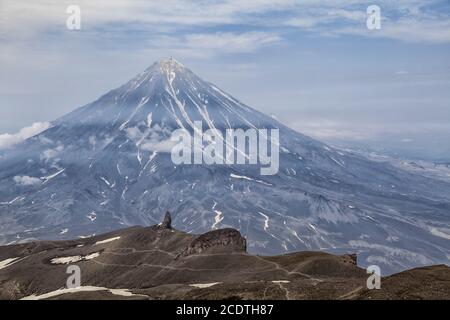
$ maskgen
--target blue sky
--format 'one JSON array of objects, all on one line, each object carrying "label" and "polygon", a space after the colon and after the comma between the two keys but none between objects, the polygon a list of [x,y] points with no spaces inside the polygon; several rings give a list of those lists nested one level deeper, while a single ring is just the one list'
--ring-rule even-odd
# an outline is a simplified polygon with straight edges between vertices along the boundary
[{"label": "blue sky", "polygon": [[[378,145],[395,149],[414,149],[416,154],[430,155],[450,154],[448,143],[450,136],[450,0],[384,0],[380,1],[330,0],[181,1],[177,0],[161,1],[65,1],[49,0],[24,1],[2,0],[0,4],[0,147],[12,139],[18,140],[34,130],[19,131],[37,122],[45,123],[95,99],[105,92],[123,83],[162,57],[173,56],[206,80],[214,83],[252,107],[272,115],[297,130],[327,141]],[[66,30],[66,8],[71,3],[81,8],[81,31]],[[381,30],[368,30],[366,26],[368,5],[380,5],[382,21]],[[45,126],[35,125],[36,131]]]}]

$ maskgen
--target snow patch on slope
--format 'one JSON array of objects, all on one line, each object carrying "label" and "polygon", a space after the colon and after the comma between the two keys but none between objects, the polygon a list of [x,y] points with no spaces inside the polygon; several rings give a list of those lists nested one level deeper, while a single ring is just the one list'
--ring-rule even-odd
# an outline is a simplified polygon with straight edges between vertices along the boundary
[{"label": "snow patch on slope", "polygon": [[20,258],[18,257],[14,258],[10,258],[2,261],[0,261],[0,270],[8,267],[12,265],[17,262],[17,260]]},{"label": "snow patch on slope", "polygon": [[264,221],[264,225],[263,227],[264,231],[267,231],[269,227],[269,217],[261,212],[257,212],[262,216],[263,216],[265,220]]},{"label": "snow patch on slope", "polygon": [[97,245],[111,242],[117,240],[121,238],[120,236],[116,237],[115,237],[99,241],[98,241],[94,244]]},{"label": "snow patch on slope", "polygon": [[144,295],[134,294],[127,289],[111,289],[103,287],[89,286],[81,286],[81,287],[65,289],[60,289],[53,291],[40,295],[31,295],[23,298],[20,300],[41,300],[46,299],[65,294],[81,292],[106,291],[107,291],[115,295],[123,296],[127,297],[134,296],[146,296]]},{"label": "snow patch on slope", "polygon": [[255,181],[255,182],[270,186],[272,186],[272,184],[259,180],[253,179],[249,177],[245,176],[237,175],[232,173],[231,172],[230,177],[236,179],[241,179],[251,181]]},{"label": "snow patch on slope", "polygon": [[431,227],[430,232],[435,236],[440,237],[445,239],[450,240],[450,230],[448,232],[447,230],[449,229],[446,229],[447,233],[443,231],[442,230],[444,229],[432,228]]},{"label": "snow patch on slope", "polygon": [[53,258],[51,261],[52,264],[66,264],[75,263],[81,261],[86,261],[91,260],[100,256],[100,252],[96,252],[85,256],[76,255],[78,256],[71,256],[65,257]]}]

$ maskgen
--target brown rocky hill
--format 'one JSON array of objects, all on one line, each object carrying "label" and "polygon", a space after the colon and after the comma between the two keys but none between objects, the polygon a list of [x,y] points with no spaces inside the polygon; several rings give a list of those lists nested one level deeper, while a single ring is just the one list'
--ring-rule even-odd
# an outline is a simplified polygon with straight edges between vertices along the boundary
[{"label": "brown rocky hill", "polygon": [[[134,227],[88,238],[69,241],[43,241],[0,247],[0,299],[246,299],[450,299],[450,267],[436,266],[411,270],[382,279],[381,290],[366,290],[367,271],[356,266],[356,255],[337,256],[321,252],[301,252],[277,256],[261,256],[249,255],[246,251],[246,241],[237,230],[231,229],[214,230],[201,235],[194,235],[178,231],[172,228],[169,214],[162,224],[149,227]],[[69,276],[66,272],[69,265],[79,266],[81,273],[81,287],[74,289],[66,289],[66,281]]]}]

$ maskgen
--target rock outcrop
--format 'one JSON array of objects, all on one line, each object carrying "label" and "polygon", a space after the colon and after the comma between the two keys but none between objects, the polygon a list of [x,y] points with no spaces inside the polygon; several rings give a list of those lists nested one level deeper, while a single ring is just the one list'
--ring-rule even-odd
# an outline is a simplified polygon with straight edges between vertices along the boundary
[{"label": "rock outcrop", "polygon": [[357,264],[357,254],[353,254],[355,253],[351,254],[348,254],[342,255],[343,261],[345,262],[356,266]]},{"label": "rock outcrop", "polygon": [[246,240],[236,229],[228,228],[223,229],[215,230],[200,235],[193,240],[178,256],[185,256],[204,253],[207,251],[245,252],[247,247]]},{"label": "rock outcrop", "polygon": [[161,228],[172,229],[171,223],[172,221],[171,216],[169,211],[167,211],[161,224]]}]

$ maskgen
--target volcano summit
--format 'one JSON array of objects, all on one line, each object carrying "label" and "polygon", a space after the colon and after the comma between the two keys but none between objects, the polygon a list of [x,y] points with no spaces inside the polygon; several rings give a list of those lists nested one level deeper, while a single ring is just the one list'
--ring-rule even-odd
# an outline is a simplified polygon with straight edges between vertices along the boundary
[{"label": "volcano summit", "polygon": [[[361,266],[375,264],[380,266],[383,274],[419,266],[450,262],[450,186],[448,182],[404,171],[387,163],[371,161],[351,152],[339,150],[294,131],[272,118],[249,107],[217,87],[201,79],[174,59],[162,59],[129,81],[92,102],[53,122],[50,128],[26,141],[0,153],[0,243],[9,244],[38,239],[56,240],[90,236],[134,225],[152,225],[161,221],[161,213],[168,208],[172,213],[172,225],[179,230],[199,234],[217,228],[236,228],[247,240],[247,250],[251,253],[276,254],[301,250],[320,250],[336,253],[356,252]],[[274,175],[261,175],[259,166],[244,164],[209,165],[205,163],[192,165],[174,164],[171,158],[173,143],[170,139],[173,130],[182,129],[194,134],[196,121],[202,122],[205,130],[225,132],[229,129],[279,130],[279,172]]]}]

